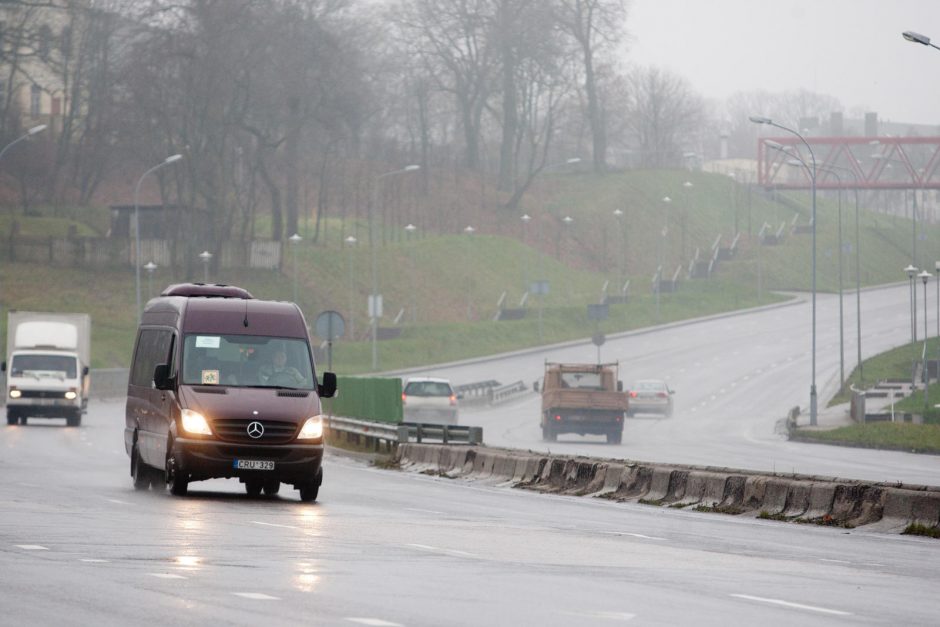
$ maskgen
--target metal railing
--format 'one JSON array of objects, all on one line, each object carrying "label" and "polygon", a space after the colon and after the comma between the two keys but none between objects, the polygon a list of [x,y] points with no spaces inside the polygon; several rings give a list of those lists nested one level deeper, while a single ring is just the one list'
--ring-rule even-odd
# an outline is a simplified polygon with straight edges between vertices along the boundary
[{"label": "metal railing", "polygon": [[376,450],[380,449],[380,444],[384,442],[388,449],[403,443],[414,441],[420,443],[426,440],[440,441],[446,443],[464,442],[470,444],[482,444],[483,428],[457,425],[443,425],[405,422],[399,423],[382,423],[350,418],[332,416],[327,418],[327,429],[331,432],[337,434],[341,433],[346,435],[348,441],[352,435],[357,439],[365,439],[367,444]]},{"label": "metal railing", "polygon": [[492,388],[490,403],[495,404],[505,402],[521,394],[528,392],[528,388],[524,382],[520,380],[513,383],[494,388]]}]

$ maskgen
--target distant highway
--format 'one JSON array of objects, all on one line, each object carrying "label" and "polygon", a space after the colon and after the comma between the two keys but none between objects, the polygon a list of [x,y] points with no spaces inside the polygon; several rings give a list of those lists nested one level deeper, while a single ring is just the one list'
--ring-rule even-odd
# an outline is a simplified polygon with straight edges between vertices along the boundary
[{"label": "distant highway", "polygon": [[[464,408],[461,423],[483,426],[485,443],[495,446],[661,462],[734,467],[764,471],[791,472],[893,482],[940,485],[940,457],[935,456],[788,442],[775,428],[793,405],[808,409],[811,374],[811,305],[807,294],[797,304],[653,330],[608,341],[602,348],[603,361],[619,361],[625,385],[638,378],[665,378],[675,390],[676,412],[671,419],[641,416],[627,420],[622,446],[607,445],[600,436],[563,435],[557,443],[542,443],[539,427],[540,399],[535,393],[507,405],[480,410]],[[544,361],[597,361],[597,349],[587,341],[581,345],[475,362],[467,365],[420,370],[422,374],[447,377],[457,384],[493,379],[506,383],[521,379],[530,384],[542,376]],[[863,358],[910,341],[909,287],[901,285],[862,292]],[[830,294],[817,295],[817,379],[820,413],[839,386],[839,336],[838,297]],[[856,363],[855,294],[845,295],[845,371],[847,377]],[[936,304],[929,289],[928,330],[936,334]],[[922,302],[919,298],[918,338],[923,335]]]}]

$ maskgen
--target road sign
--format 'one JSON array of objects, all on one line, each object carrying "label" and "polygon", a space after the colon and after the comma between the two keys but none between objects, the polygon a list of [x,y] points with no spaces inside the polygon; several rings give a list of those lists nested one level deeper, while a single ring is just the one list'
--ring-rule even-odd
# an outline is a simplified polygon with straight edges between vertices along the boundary
[{"label": "road sign", "polygon": [[382,294],[377,295],[368,295],[368,314],[370,318],[381,318],[383,314],[383,303]]},{"label": "road sign", "polygon": [[605,343],[606,339],[604,333],[600,332],[595,332],[592,337],[592,343],[599,347]]},{"label": "road sign", "polygon": [[317,317],[315,323],[315,331],[317,336],[329,342],[334,340],[343,336],[345,332],[345,321],[341,314],[335,311],[330,310],[320,313]]}]

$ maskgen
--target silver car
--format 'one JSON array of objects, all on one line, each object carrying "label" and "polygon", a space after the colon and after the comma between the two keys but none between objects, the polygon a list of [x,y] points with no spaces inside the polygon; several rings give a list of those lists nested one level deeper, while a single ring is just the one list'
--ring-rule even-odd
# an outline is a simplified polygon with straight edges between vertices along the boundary
[{"label": "silver car", "polygon": [[457,425],[458,411],[457,397],[448,379],[430,378],[412,378],[407,380],[403,389],[402,399],[405,422]]},{"label": "silver car", "polygon": [[674,404],[673,400],[674,390],[670,389],[665,381],[652,379],[635,381],[629,392],[628,416],[642,413],[647,414],[651,413],[660,414],[666,417],[672,416]]}]

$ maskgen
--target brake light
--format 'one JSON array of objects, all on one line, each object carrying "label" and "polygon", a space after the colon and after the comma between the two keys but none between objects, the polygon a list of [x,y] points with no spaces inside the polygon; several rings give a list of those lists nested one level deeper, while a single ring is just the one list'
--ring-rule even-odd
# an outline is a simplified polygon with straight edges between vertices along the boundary
[{"label": "brake light", "polygon": [[449,398],[449,402],[451,406],[456,406],[457,402],[457,398],[456,395],[452,394]]},{"label": "brake light", "polygon": [[636,398],[638,395],[636,391],[631,391],[630,390],[629,395],[631,398]]},{"label": "brake light", "polygon": [[668,394],[664,392],[661,392],[657,394],[658,397],[663,398],[667,398],[668,396]]},{"label": "brake light", "polygon": [[560,415],[556,415],[555,418],[556,421],[561,421],[561,417]]},{"label": "brake light", "polygon": [[402,405],[406,404],[407,398],[406,394],[404,393],[403,392],[401,396],[402,400]]}]

